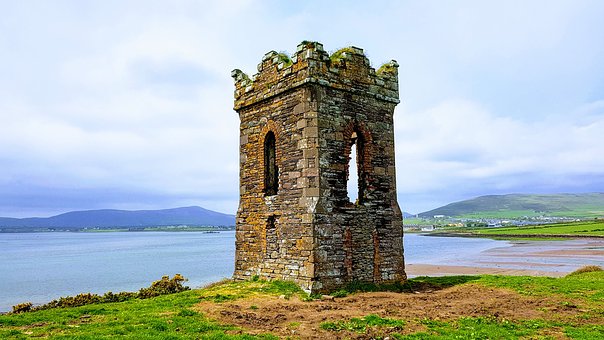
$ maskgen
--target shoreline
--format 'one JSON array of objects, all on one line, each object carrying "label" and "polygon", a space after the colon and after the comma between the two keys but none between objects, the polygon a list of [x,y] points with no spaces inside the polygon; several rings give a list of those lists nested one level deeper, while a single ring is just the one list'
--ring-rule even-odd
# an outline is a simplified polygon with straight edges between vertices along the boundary
[{"label": "shoreline", "polygon": [[604,236],[598,235],[588,235],[566,234],[488,234],[480,234],[461,232],[458,233],[454,232],[439,232],[433,233],[427,232],[429,233],[413,233],[425,236],[438,237],[458,237],[479,238],[502,239],[550,239],[552,238],[564,240],[567,239],[604,239]]},{"label": "shoreline", "polygon": [[[568,238],[552,240],[509,240],[510,246],[490,248],[471,258],[457,259],[448,264],[446,260],[439,263],[422,261],[407,263],[405,269],[408,277],[427,276],[470,275],[493,274],[491,275],[537,276],[561,277],[585,265],[593,265],[604,266],[604,240],[598,237],[593,238]],[[448,237],[460,237],[460,235],[448,235]],[[430,234],[425,236],[442,236],[440,235]]]}]

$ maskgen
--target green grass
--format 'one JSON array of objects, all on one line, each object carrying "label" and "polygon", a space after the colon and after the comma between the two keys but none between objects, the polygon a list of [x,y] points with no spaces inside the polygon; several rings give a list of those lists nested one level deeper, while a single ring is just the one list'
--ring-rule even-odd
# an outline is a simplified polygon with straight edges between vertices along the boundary
[{"label": "green grass", "polygon": [[429,220],[422,218],[408,217],[403,219],[403,222],[405,226],[410,225],[432,225],[433,223]]},{"label": "green grass", "polygon": [[[449,320],[401,318],[390,318],[376,314],[342,320],[330,320],[317,325],[324,332],[317,336],[338,332],[361,334],[368,337],[382,337],[386,334],[392,339],[487,339],[548,338],[552,330],[569,338],[584,339],[595,339],[604,338],[604,327],[601,323],[604,312],[604,271],[592,269],[594,271],[580,271],[562,278],[486,275],[472,276],[424,277],[413,278],[403,285],[381,286],[357,283],[348,287],[343,293],[353,294],[358,291],[392,290],[404,293],[439,290],[454,286],[479,285],[500,289],[507,289],[528,297],[540,299],[551,299],[561,307],[578,310],[577,318],[571,319],[550,318],[546,319],[508,320],[490,315],[453,318]],[[18,314],[0,315],[0,339],[48,338],[53,339],[103,339],[114,338],[137,339],[278,339],[272,334],[252,335],[243,333],[232,326],[221,324],[207,317],[194,306],[201,301],[208,301],[219,304],[244,298],[269,296],[302,297],[306,296],[294,283],[279,281],[256,280],[242,282],[224,281],[205,288],[146,299],[137,299],[121,302],[96,304],[69,308],[58,308]],[[410,334],[403,334],[406,328],[413,324],[422,328]],[[300,322],[290,322],[283,327],[294,330],[300,326]],[[411,306],[408,308],[420,308],[423,306]]]},{"label": "green grass", "polygon": [[489,275],[481,276],[477,283],[500,288],[505,288],[513,290],[523,295],[540,296],[547,296],[553,294],[567,297],[580,299],[587,303],[592,302],[604,302],[604,271],[595,271],[572,275],[560,278],[523,276],[505,276]]},{"label": "green grass", "polygon": [[499,320],[493,317],[462,317],[455,321],[447,322],[429,319],[421,320],[421,323],[429,330],[405,336],[400,335],[394,335],[394,339],[516,339],[527,336],[533,336],[540,330],[552,326],[551,324],[538,320],[532,320],[529,322],[511,322],[507,320]]},{"label": "green grass", "polygon": [[[191,308],[202,300],[209,300],[218,302],[251,296],[282,295],[289,297],[295,294],[305,294],[292,282],[258,280],[242,282],[224,282],[205,289],[189,291],[142,300],[136,299],[123,302],[98,304],[68,308],[59,308],[16,314],[0,315],[0,339],[22,339],[34,337],[85,339],[121,338],[134,339],[277,339],[271,335],[231,335],[226,332],[235,328],[231,326],[218,324]],[[225,296],[224,300],[216,296]]]},{"label": "green grass", "polygon": [[362,318],[353,318],[347,321],[324,322],[319,325],[321,329],[332,331],[340,331],[345,330],[360,333],[365,333],[368,328],[381,328],[386,327],[395,330],[403,329],[405,322],[401,320],[387,318],[383,318],[373,313]]},{"label": "green grass", "polygon": [[427,331],[406,335],[396,334],[392,334],[392,338],[401,340],[404,339],[516,339],[520,338],[539,339],[555,339],[555,337],[548,335],[548,331],[554,329],[558,329],[567,337],[573,339],[602,339],[604,336],[604,325],[582,325],[570,326],[560,322],[554,322],[542,320],[511,321],[492,317],[462,317],[455,321],[448,322],[429,319],[420,320],[427,329]]},{"label": "green grass", "polygon": [[[204,339],[251,339],[255,337],[243,335],[230,335],[225,332],[233,327],[221,325],[190,309],[199,300],[197,292],[189,291],[182,293],[142,300],[135,300],[117,303],[98,304],[72,308],[64,308],[12,315],[0,315],[0,338],[24,339],[31,337],[39,337],[89,339],[119,338],[134,339],[185,339],[198,337]],[[260,336],[267,339],[274,338],[269,336]]]},{"label": "green grass", "polygon": [[596,220],[553,224],[529,226],[515,226],[492,228],[475,229],[469,230],[473,233],[483,235],[515,235],[519,236],[534,235],[570,235],[599,236],[604,236],[604,220],[600,219]]},{"label": "green grass", "polygon": [[292,282],[274,280],[274,281],[257,280],[247,281],[233,281],[229,280],[218,283],[199,291],[199,299],[218,303],[228,301],[232,301],[246,297],[263,296],[282,296],[287,299],[295,295],[303,299],[308,295],[298,286]]},{"label": "green grass", "polygon": [[471,283],[493,287],[510,289],[524,295],[539,296],[559,295],[568,297],[581,299],[586,302],[599,302],[604,303],[604,271],[598,270],[583,272],[579,270],[564,277],[557,278],[551,277],[517,276],[491,275],[468,275],[436,277],[417,277],[408,281],[413,290],[418,290],[427,287],[434,289],[441,289],[449,287]]}]

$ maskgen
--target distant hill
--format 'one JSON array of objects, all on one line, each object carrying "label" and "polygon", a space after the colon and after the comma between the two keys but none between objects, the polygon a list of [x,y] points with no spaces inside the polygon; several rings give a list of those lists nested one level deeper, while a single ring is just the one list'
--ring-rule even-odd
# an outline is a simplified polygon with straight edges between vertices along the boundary
[{"label": "distant hill", "polygon": [[78,211],[70,212],[46,218],[12,218],[0,217],[0,228],[5,230],[9,228],[16,231],[20,229],[45,228],[71,229],[92,228],[140,227],[186,225],[193,226],[235,226],[235,216],[217,212],[196,206],[179,208],[159,210],[144,210],[132,211],[105,209],[101,210]]},{"label": "distant hill", "polygon": [[554,194],[544,195],[522,194],[496,195],[481,196],[473,199],[461,201],[449,204],[442,207],[421,213],[419,217],[432,217],[436,215],[441,215],[453,217],[475,217],[510,218],[526,216],[538,216],[542,215],[551,216],[580,217],[604,217],[604,193],[587,193],[585,194]]}]

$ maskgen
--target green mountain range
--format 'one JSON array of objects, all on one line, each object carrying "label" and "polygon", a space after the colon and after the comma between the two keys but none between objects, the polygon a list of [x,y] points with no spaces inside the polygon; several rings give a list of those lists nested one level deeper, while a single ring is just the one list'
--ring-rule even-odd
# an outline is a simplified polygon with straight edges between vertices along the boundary
[{"label": "green mountain range", "polygon": [[482,218],[510,218],[544,216],[561,217],[581,217],[585,218],[604,217],[604,193],[585,193],[583,194],[522,194],[492,195],[482,196],[467,200],[456,202],[419,214],[420,217],[432,217],[440,215],[451,217]]},{"label": "green mountain range", "polygon": [[196,226],[235,226],[235,216],[214,211],[195,206],[157,210],[143,210],[133,211],[106,209],[100,210],[74,211],[46,218],[14,218],[0,217],[0,232],[10,232],[43,231],[48,229],[59,230],[80,230],[86,228],[93,228],[112,229],[122,227],[138,229],[146,227],[175,226],[181,225]]}]

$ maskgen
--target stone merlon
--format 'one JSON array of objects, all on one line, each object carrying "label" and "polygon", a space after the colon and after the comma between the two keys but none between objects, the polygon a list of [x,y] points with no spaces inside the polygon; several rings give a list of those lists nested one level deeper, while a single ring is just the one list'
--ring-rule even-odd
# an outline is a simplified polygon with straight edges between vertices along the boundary
[{"label": "stone merlon", "polygon": [[384,101],[399,103],[398,78],[398,63],[393,60],[381,66],[377,71],[371,67],[368,59],[361,48],[351,46],[343,48],[329,55],[323,48],[322,43],[305,41],[298,45],[296,51],[291,58],[285,54],[272,51],[266,53],[258,67],[258,72],[251,78],[239,69],[233,70],[231,74],[235,82],[235,110],[243,108],[308,83],[314,83],[356,93],[361,93],[372,96]]}]

